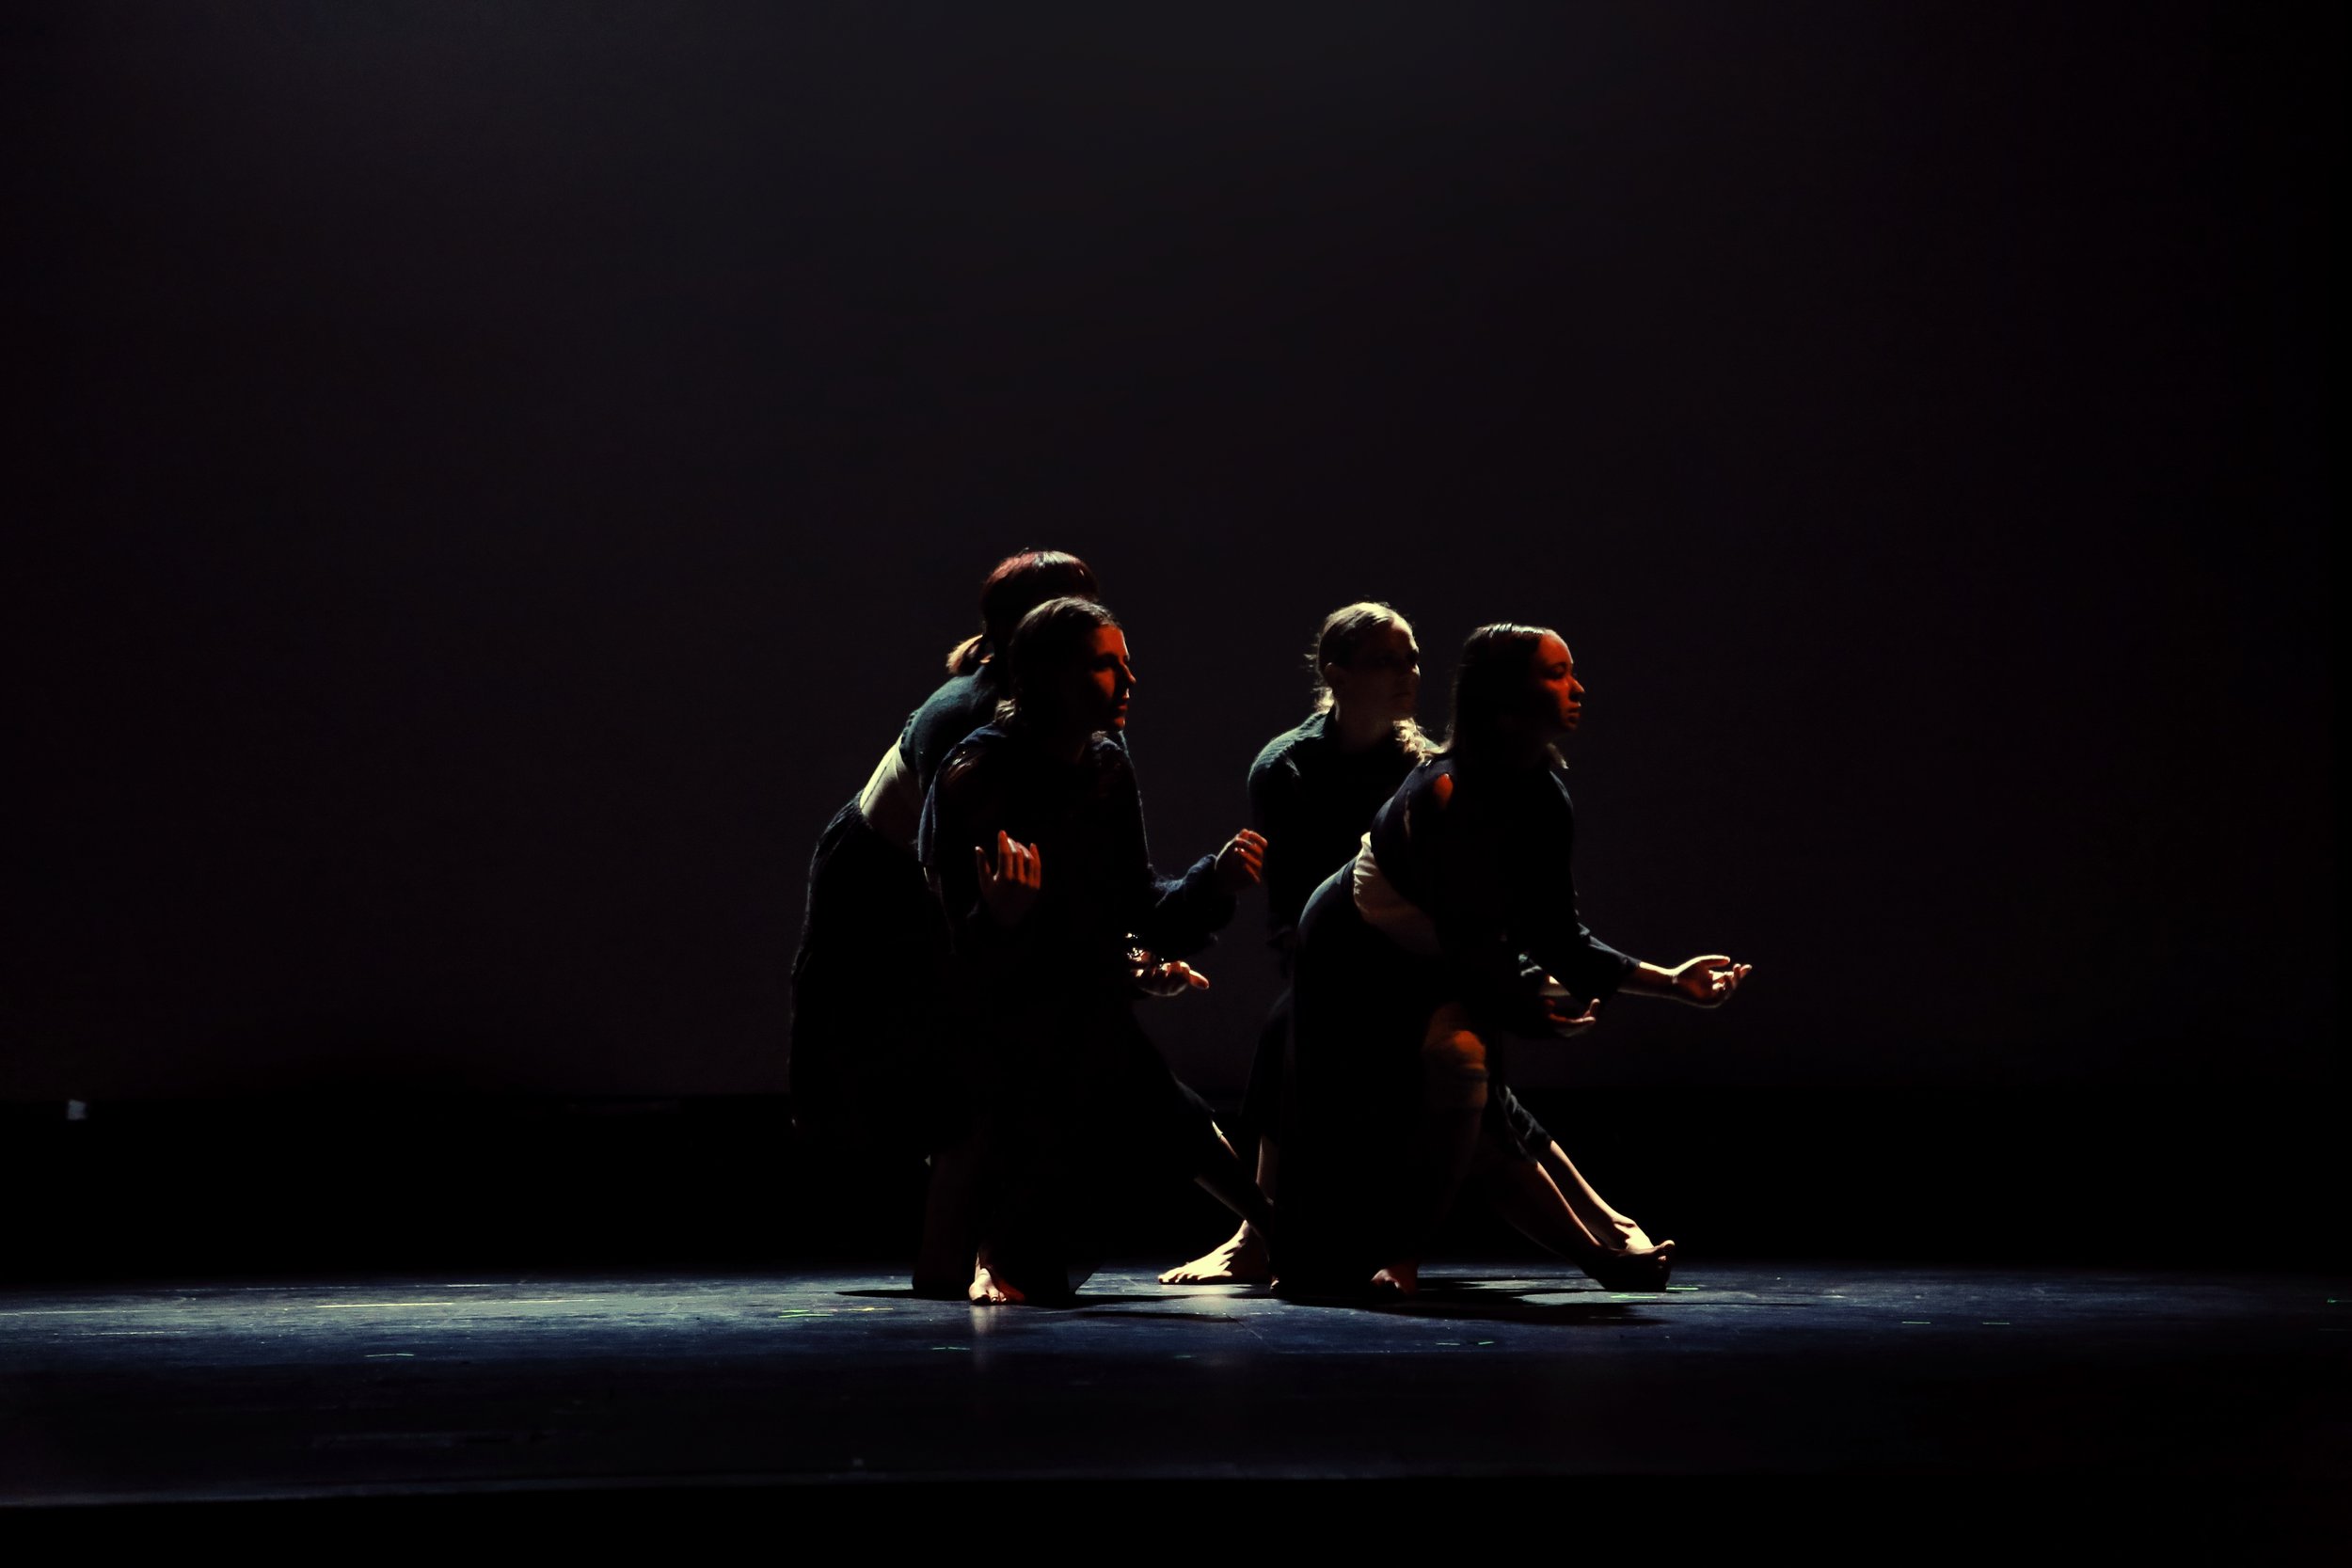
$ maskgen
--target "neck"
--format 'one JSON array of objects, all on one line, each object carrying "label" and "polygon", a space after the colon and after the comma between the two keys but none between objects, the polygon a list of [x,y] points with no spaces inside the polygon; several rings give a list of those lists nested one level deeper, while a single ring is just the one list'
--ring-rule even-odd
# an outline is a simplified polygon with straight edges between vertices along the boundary
[{"label": "neck", "polygon": [[1375,712],[1370,713],[1352,709],[1336,702],[1329,711],[1330,727],[1343,752],[1363,752],[1382,742],[1394,733],[1396,721]]}]

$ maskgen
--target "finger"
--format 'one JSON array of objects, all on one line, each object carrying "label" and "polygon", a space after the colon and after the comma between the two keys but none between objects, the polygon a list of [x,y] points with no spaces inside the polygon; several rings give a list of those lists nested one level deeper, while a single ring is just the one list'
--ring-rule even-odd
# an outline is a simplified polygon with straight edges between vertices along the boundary
[{"label": "finger", "polygon": [[1000,828],[997,847],[997,863],[1000,876],[1012,877],[1017,867],[1017,859],[1014,853],[1015,847],[1008,832]]},{"label": "finger", "polygon": [[1042,871],[1042,862],[1041,846],[1030,847],[1029,855],[1030,885],[1041,888]]},{"label": "finger", "polygon": [[1179,963],[1176,967],[1180,970],[1191,989],[1203,990],[1210,989],[1211,983],[1207,976],[1184,963]]},{"label": "finger", "polygon": [[1267,841],[1264,835],[1251,829],[1243,829],[1235,835],[1238,842],[1243,842],[1260,850],[1263,849]]},{"label": "finger", "polygon": [[977,874],[983,887],[994,884],[998,878],[983,848],[975,845],[973,851]]}]

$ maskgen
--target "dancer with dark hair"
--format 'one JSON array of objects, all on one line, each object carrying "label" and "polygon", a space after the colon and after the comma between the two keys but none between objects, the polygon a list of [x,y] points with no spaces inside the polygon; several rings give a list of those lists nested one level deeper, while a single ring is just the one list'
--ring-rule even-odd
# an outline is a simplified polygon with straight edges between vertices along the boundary
[{"label": "dancer with dark hair", "polygon": [[949,652],[947,679],[911,715],[860,792],[826,824],[812,860],[802,939],[794,958],[789,1076],[796,1126],[820,1147],[932,1161],[925,1234],[915,1272],[918,1290],[961,1294],[970,1253],[961,1210],[970,1187],[972,1092],[951,1046],[944,980],[948,938],[914,848],[924,796],[950,748],[990,720],[1009,690],[1003,653],[1023,615],[1049,599],[1097,593],[1095,575],[1078,557],[1053,550],[1025,550],[1001,560],[983,581],[980,596],[981,630]]},{"label": "dancer with dark hair", "polygon": [[[1427,748],[1413,717],[1420,686],[1420,651],[1410,624],[1390,605],[1366,601],[1345,606],[1325,617],[1307,657],[1314,681],[1313,710],[1305,721],[1269,740],[1252,763],[1247,783],[1253,826],[1266,840],[1264,863],[1270,938],[1285,980],[1290,976],[1299,919],[1309,897],[1326,876],[1353,858],[1366,827]],[[1255,1142],[1258,1184],[1270,1199],[1278,1197],[1281,1086],[1290,1039],[1291,996],[1286,988],[1259,1034],[1240,1129]],[[1273,1277],[1265,1241],[1246,1223],[1218,1248],[1160,1275],[1161,1283],[1266,1283]]]},{"label": "dancer with dark hair", "polygon": [[1508,1091],[1507,1037],[1570,1038],[1594,1026],[1602,1004],[1620,992],[1719,1007],[1751,971],[1718,954],[1662,969],[1600,943],[1579,918],[1571,873],[1575,823],[1557,743],[1579,727],[1585,694],[1565,641],[1545,628],[1498,624],[1474,632],[1462,651],[1445,749],[1415,770],[1378,813],[1356,859],[1317,888],[1302,919],[1295,984],[1295,1031],[1283,1144],[1284,1289],[1305,1293],[1414,1292],[1422,1255],[1462,1185],[1475,1183],[1525,1233],[1615,1288],[1658,1288],[1669,1277],[1673,1243],[1655,1245],[1595,1195]]},{"label": "dancer with dark hair", "polygon": [[[947,917],[981,1117],[980,1236],[968,1293],[976,1303],[1064,1299],[1109,1224],[1121,1179],[1191,1179],[1263,1230],[1272,1214],[1204,1105],[1176,1080],[1135,1017],[1137,943],[1165,956],[1198,952],[1232,915],[1236,892],[1259,879],[1263,840],[1248,829],[1172,880],[1152,870],[1135,773],[1111,736],[1123,729],[1135,679],[1123,629],[1106,609],[1089,599],[1061,598],[1038,607],[1023,620],[1009,647],[1009,695],[996,722],[968,735],[949,754],[926,800],[919,839],[922,861]],[[1205,985],[1186,965],[1161,964],[1154,991]]]},{"label": "dancer with dark hair", "polygon": [[982,629],[950,650],[946,663],[949,678],[909,717],[897,742],[886,752],[856,800],[859,815],[882,836],[912,850],[925,794],[948,751],[966,735],[991,721],[1009,691],[1005,667],[998,657],[1023,618],[1037,606],[1057,597],[1100,598],[1098,580],[1084,560],[1058,550],[1025,550],[1003,559],[984,579],[980,596]]}]

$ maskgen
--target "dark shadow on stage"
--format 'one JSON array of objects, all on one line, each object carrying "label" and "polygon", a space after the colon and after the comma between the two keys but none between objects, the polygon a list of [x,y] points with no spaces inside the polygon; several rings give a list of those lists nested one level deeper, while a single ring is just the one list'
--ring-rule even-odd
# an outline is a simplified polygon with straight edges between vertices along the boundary
[{"label": "dark shadow on stage", "polygon": [[[783,1097],[608,1101],[351,1094],[332,1099],[98,1103],[72,1121],[61,1105],[0,1104],[0,1184],[23,1196],[0,1280],[248,1276],[450,1267],[766,1267],[791,1261],[905,1265],[915,1248],[926,1172],[918,1163],[853,1164],[801,1148]],[[1698,1090],[1677,1096],[1674,1135],[1660,1139],[1573,1091],[1528,1096],[1601,1189],[1655,1234],[1677,1238],[1682,1261],[1744,1257],[1931,1259],[1958,1263],[2173,1264],[2211,1271],[2326,1265],[2352,1256],[2335,1102],[2327,1095],[2083,1089],[2035,1092]],[[1193,1188],[1135,1194],[1108,1250],[1172,1264],[1228,1233],[1231,1218]],[[1439,1250],[1576,1277],[1472,1204],[1463,1206]],[[2246,1236],[2247,1215],[2260,1214],[2262,1237],[2293,1238],[2294,1255],[2215,1240]]]}]

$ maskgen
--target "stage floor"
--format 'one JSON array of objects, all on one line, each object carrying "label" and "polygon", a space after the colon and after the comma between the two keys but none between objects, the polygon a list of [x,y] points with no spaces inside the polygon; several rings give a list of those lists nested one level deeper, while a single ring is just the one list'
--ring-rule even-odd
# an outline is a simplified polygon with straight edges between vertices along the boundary
[{"label": "stage floor", "polygon": [[17,1504],[1077,1478],[1395,1478],[1673,1473],[2273,1476],[2321,1481],[2352,1474],[2348,1291],[2330,1278],[1700,1262],[1662,1292],[1627,1295],[1522,1265],[1437,1268],[1422,1299],[1386,1310],[1299,1306],[1232,1287],[1162,1289],[1140,1267],[1106,1270],[1069,1309],[981,1309],[914,1299],[897,1278],[835,1267],[723,1276],[461,1276],[314,1284],[200,1282],[96,1291],[15,1289],[0,1295],[0,1500]]}]

